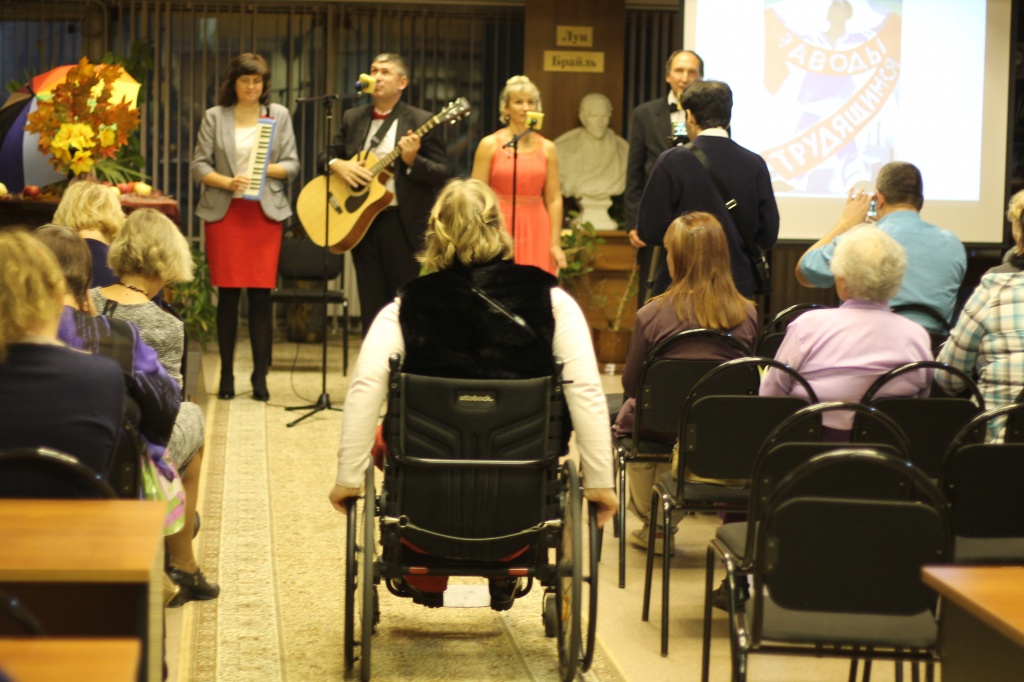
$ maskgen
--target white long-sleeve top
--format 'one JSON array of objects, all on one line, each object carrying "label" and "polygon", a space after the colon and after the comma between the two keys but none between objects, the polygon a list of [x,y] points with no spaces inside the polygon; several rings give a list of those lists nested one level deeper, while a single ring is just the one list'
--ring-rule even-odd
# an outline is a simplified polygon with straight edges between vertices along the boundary
[{"label": "white long-sleeve top", "polygon": [[[566,396],[573,423],[586,488],[613,488],[613,458],[608,410],[600,379],[588,324],[575,300],[560,288],[551,288],[551,298],[555,329],[552,345],[553,355],[562,360]],[[386,401],[390,354],[404,355],[405,348],[399,320],[400,300],[395,300],[380,311],[368,332],[357,360],[346,399],[336,482],[341,487],[358,488],[362,483],[382,405]]]}]

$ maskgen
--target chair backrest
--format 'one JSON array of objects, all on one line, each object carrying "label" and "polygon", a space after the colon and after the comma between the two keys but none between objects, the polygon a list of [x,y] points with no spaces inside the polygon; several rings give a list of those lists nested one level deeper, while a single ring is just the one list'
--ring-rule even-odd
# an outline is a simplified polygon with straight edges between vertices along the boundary
[{"label": "chair backrest", "polygon": [[[931,361],[919,361],[894,369],[879,377],[863,396],[861,402],[873,406],[897,423],[909,441],[911,461],[933,478],[938,478],[942,463],[942,458],[952,440],[964,425],[985,409],[984,399],[976,384],[963,372],[947,364]],[[945,395],[926,399],[907,397],[875,397],[884,386],[900,377],[923,369],[930,369],[954,374],[965,383],[966,397],[952,397]],[[880,427],[877,421],[857,416],[854,429],[856,442],[893,442],[887,429]]]},{"label": "chair backrest", "polygon": [[1021,484],[1024,480],[1024,443],[968,443],[950,452],[943,463],[940,484],[950,504],[955,535],[959,537],[990,538],[1024,538],[1024,495],[1021,491]]},{"label": "chair backrest", "polygon": [[798,303],[787,308],[776,314],[774,318],[765,325],[756,342],[754,351],[757,356],[773,358],[782,342],[788,325],[791,321],[808,310],[829,308],[830,306],[814,303]]},{"label": "chair backrest", "polygon": [[[1003,441],[1007,443],[1015,443],[1024,442],[1024,411],[1012,411],[1006,417]],[[1014,403],[1024,403],[1024,388],[1015,399]]]},{"label": "chair backrest", "polygon": [[[777,605],[789,609],[847,614],[912,615],[934,609],[937,597],[919,580],[922,565],[945,562],[951,556],[952,544],[949,519],[940,493],[926,475],[904,460],[873,451],[842,449],[814,457],[796,469],[779,484],[766,505],[754,565],[754,637],[760,637],[765,589]],[[888,478],[903,482],[892,489],[919,491],[915,498],[880,496],[857,487],[859,482]]]},{"label": "chair backrest", "polygon": [[855,422],[859,416],[862,424],[875,423],[874,434],[885,433],[885,438],[881,441],[867,441],[866,432],[853,432],[852,439],[857,442],[881,442],[891,444],[903,458],[909,459],[910,445],[905,435],[895,421],[872,406],[853,402],[835,401],[814,404],[802,409],[779,424],[765,440],[765,450],[769,449],[782,442],[821,442],[821,419],[823,414],[832,411],[847,411],[855,413]]},{"label": "chair backrest", "polygon": [[665,357],[673,352],[677,352],[687,344],[700,344],[705,348],[709,345],[719,348],[724,355],[739,357],[749,355],[749,350],[744,344],[727,332],[703,328],[683,331],[671,336],[659,343],[648,353],[640,372],[634,427],[633,448],[639,447],[640,438],[653,434],[660,434],[670,437],[677,433],[681,413],[687,397],[700,378],[726,360],[720,359],[685,359]]},{"label": "chair backrest", "polygon": [[[756,457],[765,439],[780,422],[818,399],[807,380],[793,369],[773,359],[754,357],[747,357],[726,362],[713,369],[698,381],[685,402],[679,424],[680,466],[703,478],[736,479],[750,478]],[[767,365],[792,376],[794,381],[801,384],[807,393],[807,398],[756,395],[759,370]],[[679,485],[684,486],[681,476]]]},{"label": "chair backrest", "polygon": [[280,276],[285,279],[322,280],[330,280],[339,276],[342,269],[342,255],[329,253],[326,249],[315,244],[307,237],[298,238],[282,237],[278,271]]},{"label": "chair backrest", "polygon": [[[562,408],[560,376],[515,380],[454,379],[413,375],[393,370],[385,428],[389,454],[385,467],[386,516],[407,518],[408,527],[400,530],[402,537],[430,554],[459,559],[494,560],[512,554],[531,542],[531,534],[523,532],[557,516],[557,496],[553,492],[561,451]],[[505,538],[482,543],[482,538]]]},{"label": "chair backrest", "polygon": [[891,311],[921,324],[924,317],[935,324],[941,331],[937,332],[928,331],[933,355],[937,355],[942,344],[948,339],[951,328],[950,323],[939,312],[927,305],[914,303],[908,303],[892,307]]},{"label": "chair backrest", "polygon": [[115,493],[99,474],[81,463],[73,456],[46,448],[15,448],[0,451],[0,498],[33,499],[103,499],[116,497]]}]

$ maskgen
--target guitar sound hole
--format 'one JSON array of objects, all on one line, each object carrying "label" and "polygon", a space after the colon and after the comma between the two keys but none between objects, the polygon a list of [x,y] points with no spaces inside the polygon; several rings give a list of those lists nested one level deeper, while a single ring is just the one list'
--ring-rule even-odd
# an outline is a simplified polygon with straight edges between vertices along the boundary
[{"label": "guitar sound hole", "polygon": [[364,204],[368,196],[368,192],[364,191],[359,194],[350,195],[345,201],[345,211],[351,213],[359,211],[361,206]]}]

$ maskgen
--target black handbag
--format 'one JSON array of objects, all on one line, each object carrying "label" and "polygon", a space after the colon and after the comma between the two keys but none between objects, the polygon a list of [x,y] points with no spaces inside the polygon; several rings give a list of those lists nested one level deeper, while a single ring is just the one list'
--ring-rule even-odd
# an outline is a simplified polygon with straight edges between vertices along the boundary
[{"label": "black handbag", "polygon": [[715,185],[741,236],[748,251],[754,276],[758,294],[767,295],[771,293],[772,288],[770,276],[770,267],[767,259],[754,240],[753,235],[742,223],[736,210],[737,204],[735,199],[729,197],[729,193],[721,180],[711,167],[710,162],[705,153],[692,142],[684,146],[692,152],[707,172]]}]

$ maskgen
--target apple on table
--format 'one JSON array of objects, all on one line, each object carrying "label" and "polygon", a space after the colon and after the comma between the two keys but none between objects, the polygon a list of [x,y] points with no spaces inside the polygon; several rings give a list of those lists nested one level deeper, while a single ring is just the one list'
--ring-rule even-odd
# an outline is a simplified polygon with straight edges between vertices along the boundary
[{"label": "apple on table", "polygon": [[22,191],[22,196],[29,198],[37,198],[40,194],[40,188],[36,185],[30,185],[25,186]]}]

